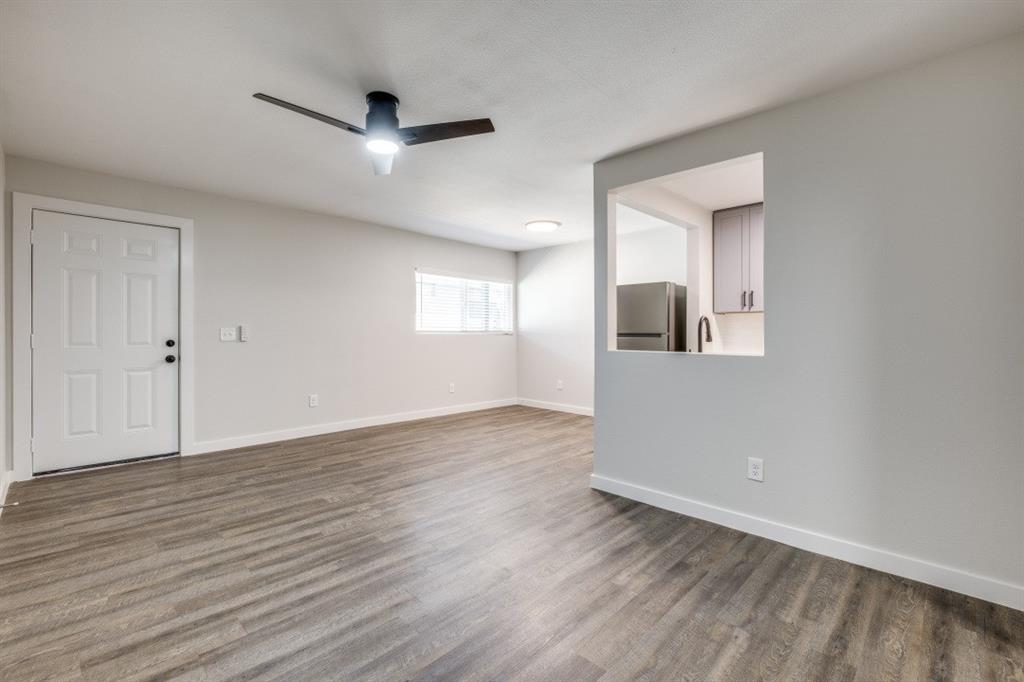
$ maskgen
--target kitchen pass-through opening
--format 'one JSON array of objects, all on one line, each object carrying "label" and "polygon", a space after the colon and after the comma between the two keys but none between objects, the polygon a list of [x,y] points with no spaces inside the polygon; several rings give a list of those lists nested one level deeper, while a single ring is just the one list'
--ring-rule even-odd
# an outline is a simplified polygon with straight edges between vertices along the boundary
[{"label": "kitchen pass-through opening", "polygon": [[764,252],[765,234],[764,157],[757,153],[610,190],[608,200],[609,282],[615,282],[615,294],[609,304],[609,350],[756,356],[764,355],[764,319],[766,307]]}]

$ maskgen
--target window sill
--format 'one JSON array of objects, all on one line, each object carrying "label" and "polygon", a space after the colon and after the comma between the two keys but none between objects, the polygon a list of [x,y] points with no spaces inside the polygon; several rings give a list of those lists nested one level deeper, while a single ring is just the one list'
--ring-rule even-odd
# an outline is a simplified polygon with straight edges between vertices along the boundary
[{"label": "window sill", "polygon": [[446,335],[457,336],[512,336],[516,333],[512,331],[505,332],[503,331],[482,331],[478,332],[472,331],[426,331],[416,330],[414,334],[429,336],[442,336]]}]

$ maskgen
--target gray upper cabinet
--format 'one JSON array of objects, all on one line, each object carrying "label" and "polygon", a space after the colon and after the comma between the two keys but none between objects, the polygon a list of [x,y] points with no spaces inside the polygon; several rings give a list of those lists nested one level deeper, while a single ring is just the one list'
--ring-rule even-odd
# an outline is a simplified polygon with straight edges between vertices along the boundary
[{"label": "gray upper cabinet", "polygon": [[745,259],[744,234],[748,232],[749,210],[745,208],[720,211],[713,214],[713,265],[714,287],[714,312],[719,313],[741,312],[745,310],[745,275],[743,271]]},{"label": "gray upper cabinet", "polygon": [[716,211],[713,217],[713,251],[714,313],[764,312],[764,215],[763,204]]}]

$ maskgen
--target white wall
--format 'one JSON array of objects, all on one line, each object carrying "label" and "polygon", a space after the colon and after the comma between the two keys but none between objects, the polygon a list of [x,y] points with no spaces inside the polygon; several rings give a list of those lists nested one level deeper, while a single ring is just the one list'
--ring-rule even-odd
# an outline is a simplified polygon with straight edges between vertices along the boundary
[{"label": "white wall", "polygon": [[[596,356],[595,486],[1024,609],[1024,243],[1021,143],[1024,139],[1024,36],[1017,36],[604,161],[595,167]],[[770,296],[763,358],[607,351],[607,189],[760,151],[765,158],[766,288]],[[746,457],[765,458],[765,483],[745,480]]]},{"label": "white wall", "polygon": [[[593,302],[593,242],[589,241],[520,252],[518,257],[518,381],[519,397],[527,404],[591,413],[593,406],[594,349],[593,338],[594,307]],[[556,381],[563,380],[563,391],[556,390]]]},{"label": "white wall", "polygon": [[[399,413],[516,399],[516,338],[510,335],[415,335],[414,267],[515,280],[515,254],[365,223],[83,171],[12,156],[7,161],[7,192],[24,192],[191,218],[195,221],[196,381],[196,440],[213,441]],[[220,343],[217,328],[242,323],[252,327],[249,343]],[[320,407],[312,409],[306,405],[308,393],[319,393]],[[449,381],[456,382],[456,393],[448,394]],[[230,439],[213,446],[238,444]]]},{"label": "white wall", "polygon": [[629,284],[663,281],[670,281],[683,286],[687,284],[687,232],[684,228],[673,225],[624,234],[619,234],[617,238],[617,284]]}]

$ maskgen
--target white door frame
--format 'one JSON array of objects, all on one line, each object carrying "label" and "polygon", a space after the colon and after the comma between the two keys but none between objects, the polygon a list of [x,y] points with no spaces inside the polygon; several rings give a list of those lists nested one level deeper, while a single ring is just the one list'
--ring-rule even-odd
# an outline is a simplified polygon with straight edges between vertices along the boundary
[{"label": "white door frame", "polygon": [[29,194],[14,192],[12,196],[12,356],[13,362],[12,415],[13,479],[17,481],[32,479],[33,473],[31,446],[32,424],[32,361],[31,338],[32,282],[31,235],[33,209],[178,229],[180,239],[179,288],[179,449],[182,455],[193,453],[195,440],[194,423],[194,302],[193,219],[188,219]]}]

